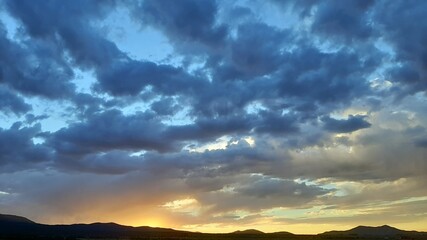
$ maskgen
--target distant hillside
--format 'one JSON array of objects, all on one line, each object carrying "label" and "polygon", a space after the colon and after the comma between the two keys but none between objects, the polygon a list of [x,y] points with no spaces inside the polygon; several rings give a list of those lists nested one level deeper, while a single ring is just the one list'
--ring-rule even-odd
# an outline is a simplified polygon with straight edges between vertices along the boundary
[{"label": "distant hillside", "polygon": [[291,240],[304,240],[308,239],[315,240],[333,239],[331,240],[354,239],[367,239],[371,240],[376,239],[406,239],[427,240],[427,233],[412,231],[405,231],[385,225],[378,227],[371,227],[361,226],[345,231],[332,231],[317,235],[297,235],[287,232],[265,233],[255,229],[249,229],[232,233],[210,234],[175,230],[168,228],[154,228],[145,226],[139,227],[124,226],[114,223],[101,223],[83,224],[61,225],[49,225],[36,223],[26,218],[17,216],[0,214],[0,240],[25,240],[29,239],[36,240],[51,240],[64,239],[71,240],[88,238],[89,239],[156,239],[205,240],[209,239],[224,240]]},{"label": "distant hillside", "polygon": [[138,237],[166,237],[170,236],[185,237],[191,234],[197,234],[192,232],[181,231],[165,228],[139,227],[135,227],[125,226],[114,223],[101,223],[83,224],[61,225],[51,225],[39,224],[22,217],[10,215],[0,215],[0,239],[5,238],[11,238],[24,239],[28,237],[47,238],[72,238],[81,237],[104,238]]},{"label": "distant hillside", "polygon": [[350,230],[349,229],[349,233],[363,235],[395,235],[407,233],[407,231],[405,231],[386,225],[385,225],[377,227],[361,226],[356,227]]},{"label": "distant hillside", "polygon": [[405,236],[417,234],[424,234],[419,232],[413,231],[406,231],[395,228],[387,225],[383,225],[383,226],[374,227],[364,226],[359,226],[349,230],[343,231],[334,231],[326,232],[320,235],[348,235],[369,236]]},{"label": "distant hillside", "polygon": [[287,236],[295,235],[295,234],[285,231],[279,231],[281,232],[275,232],[270,234],[273,235],[280,235],[278,236],[289,235]]},{"label": "distant hillside", "polygon": [[26,218],[18,216],[12,215],[10,215],[0,214],[0,222],[17,223],[34,223],[34,222]]},{"label": "distant hillside", "polygon": [[265,234],[264,232],[254,229],[246,229],[248,230],[238,231],[233,232],[233,234]]},{"label": "distant hillside", "polygon": [[240,235],[262,235],[269,238],[270,237],[278,237],[291,236],[295,236],[295,234],[288,232],[284,231],[269,233],[265,233],[259,230],[255,229],[246,229],[248,230],[236,231],[231,233],[231,234]]}]

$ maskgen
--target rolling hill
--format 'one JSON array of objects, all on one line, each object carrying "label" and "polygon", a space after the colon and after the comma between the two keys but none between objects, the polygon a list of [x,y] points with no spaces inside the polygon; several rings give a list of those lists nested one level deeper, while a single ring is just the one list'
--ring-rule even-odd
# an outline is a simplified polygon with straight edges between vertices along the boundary
[{"label": "rolling hill", "polygon": [[173,235],[176,236],[185,237],[191,234],[197,234],[195,233],[175,230],[167,228],[156,228],[144,226],[138,227],[125,226],[114,223],[102,223],[82,224],[60,225],[49,225],[36,223],[26,218],[17,216],[0,214],[0,239],[7,237],[22,238],[30,237],[51,238],[66,237],[73,238],[80,237],[103,238],[137,237],[141,236],[154,237],[161,237]]},{"label": "rolling hill", "polygon": [[340,236],[346,235],[350,236],[350,235],[354,236],[367,237],[381,237],[404,236],[426,235],[426,233],[414,231],[407,231],[398,229],[387,225],[383,225],[383,226],[374,227],[366,226],[359,226],[349,230],[343,231],[332,231],[326,232],[320,235],[342,235]]},{"label": "rolling hill", "polygon": [[378,227],[359,226],[346,231],[331,231],[316,235],[297,235],[287,232],[265,233],[255,229],[249,229],[230,233],[216,234],[211,234],[176,230],[168,228],[156,228],[144,226],[140,227],[134,227],[121,225],[114,223],[70,224],[72,225],[49,225],[36,223],[24,217],[0,214],[0,240],[19,240],[24,239],[43,240],[64,239],[71,240],[84,238],[87,239],[176,239],[184,240],[209,239],[225,239],[229,240],[258,239],[272,240],[295,239],[385,239],[415,239],[423,240],[427,239],[427,233],[423,232],[410,231],[406,231],[385,225]]},{"label": "rolling hill", "polygon": [[34,222],[26,218],[18,216],[12,215],[0,214],[0,224],[5,223],[34,223]]},{"label": "rolling hill", "polygon": [[233,232],[232,234],[265,234],[264,232],[254,229],[246,229],[248,230],[239,231],[241,230]]}]

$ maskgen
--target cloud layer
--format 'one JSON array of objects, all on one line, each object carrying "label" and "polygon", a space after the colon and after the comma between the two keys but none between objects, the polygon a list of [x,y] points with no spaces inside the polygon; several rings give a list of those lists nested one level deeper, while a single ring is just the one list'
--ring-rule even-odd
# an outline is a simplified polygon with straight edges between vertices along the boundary
[{"label": "cloud layer", "polygon": [[[427,176],[426,52],[427,25],[420,21],[427,13],[427,5],[422,1],[277,1],[235,2],[195,0],[173,1],[165,0],[123,1],[17,1],[5,0],[0,2],[0,116],[4,121],[0,125],[0,208],[44,222],[111,221],[134,225],[159,225],[191,230],[218,231],[255,227],[268,231],[313,232],[362,224],[382,225],[385,218],[397,226],[422,230],[427,220],[427,210],[419,207],[427,198],[427,193],[422,186]],[[157,55],[144,55],[139,51],[149,48]],[[305,229],[306,224],[317,224],[318,228]],[[170,46],[171,52],[161,50],[164,45]]]}]

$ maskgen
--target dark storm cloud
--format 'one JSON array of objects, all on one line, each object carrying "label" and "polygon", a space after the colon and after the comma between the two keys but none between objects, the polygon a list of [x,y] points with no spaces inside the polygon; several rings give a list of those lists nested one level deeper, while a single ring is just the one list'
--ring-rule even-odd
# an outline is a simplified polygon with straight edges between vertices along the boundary
[{"label": "dark storm cloud", "polygon": [[[220,46],[229,49],[229,52],[217,51],[205,65],[213,74],[212,82],[202,73],[188,73],[186,68],[145,61],[132,60],[117,48],[115,44],[105,38],[97,27],[96,21],[105,17],[117,4],[113,1],[100,3],[83,1],[71,2],[62,7],[55,1],[41,1],[36,4],[31,1],[23,1],[21,5],[13,1],[6,1],[6,7],[13,16],[20,20],[29,36],[41,43],[50,43],[51,57],[49,61],[58,61],[64,68],[69,67],[62,59],[65,53],[53,53],[62,47],[70,54],[72,63],[84,69],[93,69],[97,78],[95,88],[99,94],[107,93],[114,97],[111,102],[90,94],[76,93],[73,98],[76,110],[86,119],[57,131],[48,142],[61,154],[96,155],[99,151],[143,149],[161,151],[179,150],[186,142],[207,142],[226,135],[255,134],[262,136],[290,137],[300,133],[301,124],[311,123],[321,116],[327,115],[336,108],[344,107],[357,97],[373,94],[365,78],[380,65],[382,55],[374,49],[357,51],[349,47],[341,47],[331,52],[319,47],[308,37],[296,30],[285,30],[272,27],[260,21],[237,23],[235,35],[229,33],[227,25],[219,24],[217,2],[186,1],[182,2],[143,1],[130,7],[135,20],[162,30],[174,43],[197,43],[214,48]],[[313,8],[314,20],[310,30],[318,34],[364,39],[371,37],[371,27],[364,12],[372,8],[372,2],[350,2],[336,4],[320,3],[316,6],[308,2],[295,3],[295,8]],[[110,107],[120,106],[120,99],[139,96],[140,92],[152,92],[151,100],[158,96],[163,100],[152,102],[151,111],[126,116]],[[346,120],[323,118],[324,128],[331,132],[350,132],[371,126],[362,117],[352,116]],[[176,113],[176,104],[172,98],[189,108],[188,118],[192,118],[192,123],[176,126],[160,123],[164,116]],[[292,139],[298,147],[310,146],[325,138],[321,133],[302,139]],[[262,108],[254,113],[248,113],[252,103],[258,103]],[[64,84],[68,84],[67,78],[57,78]],[[61,91],[49,90],[50,94],[61,94]],[[343,13],[334,19],[335,13]],[[140,133],[135,129],[143,129]]]},{"label": "dark storm cloud", "polygon": [[73,61],[81,67],[96,67],[105,66],[113,59],[124,56],[113,43],[103,38],[97,29],[92,27],[91,22],[92,20],[104,17],[108,11],[115,5],[114,1],[104,1],[100,2],[84,1],[72,1],[63,3],[58,1],[31,1],[25,0],[20,2],[12,1],[7,1],[6,6],[10,13],[23,23],[28,34],[36,38],[45,39],[58,47],[66,47],[73,58]]},{"label": "dark storm cloud", "polygon": [[[192,76],[183,69],[149,62],[131,60],[112,43],[104,38],[89,24],[84,24],[92,19],[101,18],[114,3],[108,2],[104,4],[90,3],[81,3],[88,5],[86,10],[75,9],[78,3],[69,3],[66,7],[77,11],[47,14],[46,19],[41,17],[41,8],[46,9],[42,12],[53,11],[56,7],[55,2],[44,2],[39,6],[25,2],[22,6],[8,1],[8,6],[13,14],[22,20],[30,34],[36,37],[47,37],[56,43],[55,34],[59,34],[64,45],[72,55],[75,63],[82,67],[95,67],[98,79],[97,89],[116,96],[137,95],[149,86],[157,93],[171,96],[180,95],[188,99],[193,105],[193,113],[209,116],[218,114],[223,115],[233,114],[245,107],[251,101],[259,97],[276,98],[284,94],[289,95],[293,98],[304,95],[304,98],[290,99],[290,105],[297,105],[293,108],[306,114],[317,115],[311,111],[317,107],[316,103],[344,101],[359,95],[368,89],[365,82],[356,77],[362,75],[377,64],[371,59],[366,59],[356,54],[343,50],[338,53],[326,54],[313,47],[306,52],[283,52],[282,46],[288,44],[290,33],[273,28],[261,23],[241,24],[237,29],[237,37],[231,40],[222,33],[220,41],[209,35],[225,28],[215,25],[216,3],[210,1],[202,4],[196,1],[189,1],[175,5],[173,1],[165,4],[155,1],[145,1],[134,9],[136,16],[162,29],[169,34],[170,39],[178,35],[181,42],[182,38],[207,43],[207,39],[223,43],[231,48],[231,56],[216,54],[221,57],[208,65],[214,73],[215,80],[239,79],[243,78],[252,79],[258,75],[273,74],[280,66],[283,70],[283,79],[277,84],[277,76],[270,77],[268,84],[231,84],[210,83],[205,79]],[[40,21],[38,25],[28,19],[27,13]],[[193,9],[191,18],[184,14],[189,9]],[[44,21],[51,21],[55,23],[47,26]],[[271,91],[272,87],[281,91]],[[260,125],[257,129],[267,129]],[[68,17],[59,18],[60,14]],[[218,93],[218,89],[226,90]],[[335,68],[339,63],[341,68]]]},{"label": "dark storm cloud", "polygon": [[275,134],[279,135],[297,133],[299,130],[299,128],[297,120],[297,116],[290,114],[284,114],[286,115],[276,113],[271,111],[262,111],[258,114],[263,117],[256,125],[254,129],[256,133],[265,133],[275,135]]},{"label": "dark storm cloud", "polygon": [[217,25],[216,18],[218,9],[216,1],[202,0],[203,1],[191,0],[185,0],[180,2],[164,0],[149,0],[143,1],[134,9],[134,17],[143,24],[150,24],[162,30],[171,40],[175,45],[187,48],[190,52],[192,47],[197,50],[197,46],[184,46],[187,44],[201,44],[213,49],[219,49],[227,37],[227,28],[222,25]]},{"label": "dark storm cloud", "polygon": [[227,134],[233,134],[241,132],[246,132],[250,130],[252,125],[251,121],[250,116],[229,116],[231,117],[214,118],[216,119],[206,118],[200,118],[193,124],[184,125],[180,126],[173,126],[169,127],[166,133],[167,137],[172,139],[191,140],[196,140],[201,141],[206,140],[212,140]]},{"label": "dark storm cloud", "polygon": [[410,64],[403,64],[403,65],[395,67],[389,69],[388,73],[390,77],[392,80],[397,82],[402,83],[405,85],[409,85],[409,86],[413,85],[414,89],[410,90],[412,91],[416,89],[420,89],[420,87],[423,88],[422,83],[422,76],[419,71],[414,65]]},{"label": "dark storm cloud", "polygon": [[[269,84],[258,81],[247,87],[239,82],[215,82],[204,84],[203,87],[194,92],[195,94],[190,97],[190,103],[192,107],[191,113],[197,116],[212,118],[217,117],[239,115],[243,118],[245,117],[244,107],[253,99],[262,94],[267,93],[261,85],[265,86]],[[258,93],[256,90],[256,86],[259,86]]]},{"label": "dark storm cloud", "polygon": [[[18,17],[24,23],[27,30],[31,35],[39,37],[48,37],[60,28],[60,27],[72,24],[79,24],[94,18],[100,17],[106,13],[106,9],[112,5],[114,1],[109,0],[102,2],[88,2],[83,0],[79,0],[71,2],[61,3],[52,0],[44,1],[37,0],[39,1],[22,0],[19,4],[14,1],[7,0],[5,5],[10,12]],[[77,20],[80,19],[79,21],[73,23],[73,21]]]},{"label": "dark storm cloud", "polygon": [[371,124],[365,120],[366,116],[356,115],[357,116],[349,115],[347,119],[336,119],[328,117],[324,117],[323,116],[322,121],[324,124],[324,128],[328,131],[338,133],[348,133],[356,131],[361,129],[368,128],[372,125]]},{"label": "dark storm cloud", "polygon": [[31,110],[31,105],[27,104],[22,98],[15,94],[7,88],[0,85],[0,112],[9,113],[13,113],[17,115],[19,115],[25,113],[30,110]]},{"label": "dark storm cloud", "polygon": [[290,40],[290,33],[286,31],[281,31],[262,23],[247,23],[237,26],[236,35],[235,39],[230,40],[229,44],[230,52],[225,61],[216,61],[215,65],[211,66],[215,73],[215,77],[219,80],[251,79],[254,77],[274,73],[283,61],[282,52],[283,52],[283,48]]},{"label": "dark storm cloud", "polygon": [[286,9],[290,7],[297,13],[301,19],[309,18],[312,23],[310,27],[310,31],[315,34],[317,34],[321,37],[328,40],[336,40],[348,42],[355,40],[365,40],[372,36],[374,32],[370,17],[370,11],[376,1],[372,0],[365,0],[361,1],[355,0],[333,1],[334,0],[318,1],[309,0],[295,1],[280,1],[272,0],[273,3]]},{"label": "dark storm cloud", "polygon": [[381,55],[375,52],[371,52],[370,55],[361,55],[350,49],[342,49],[337,52],[331,53],[326,53],[321,51],[313,46],[307,46],[304,48],[297,49],[286,56],[286,65],[284,65],[281,82],[279,83],[280,91],[291,98],[295,98],[305,102],[313,104],[317,103],[324,104],[343,104],[350,101],[357,96],[368,95],[370,90],[368,83],[363,79],[369,74],[378,66]]},{"label": "dark storm cloud", "polygon": [[[35,92],[52,98],[68,96],[78,107],[82,107],[83,95],[74,93],[74,85],[69,82],[74,76],[72,67],[76,66],[84,70],[93,69],[96,73],[102,69],[112,68],[114,64],[120,61],[129,61],[128,57],[118,49],[116,45],[102,36],[100,29],[96,27],[96,21],[104,18],[115,5],[114,1],[93,2],[87,1],[75,1],[63,3],[56,1],[23,1],[19,3],[12,1],[6,1],[5,5],[13,17],[22,22],[25,33],[32,37],[29,46],[38,46],[38,42],[44,49],[27,49],[28,53],[16,54],[9,54],[16,56],[30,56],[35,53],[45,54],[41,56],[36,55],[42,60],[35,66],[30,66],[36,69],[22,69],[27,74],[31,74],[28,80],[22,84],[16,84],[18,88],[28,92]],[[93,103],[88,103],[86,96],[85,112],[95,111],[95,107],[99,104],[100,99],[93,97]],[[10,78],[17,78],[15,75]]]},{"label": "dark storm cloud", "polygon": [[135,157],[128,155],[131,153],[124,151],[116,151],[112,151],[104,152],[100,152],[90,153],[81,157],[75,156],[70,157],[66,156],[61,156],[56,162],[57,166],[62,169],[67,171],[71,170],[75,171],[92,173],[113,175],[120,174],[128,173],[134,171],[139,171],[148,167],[143,161],[143,159],[139,157]]},{"label": "dark storm cloud", "polygon": [[93,95],[85,93],[76,93],[74,97],[73,96],[73,101],[75,105],[75,108],[71,108],[69,112],[74,112],[80,114],[81,117],[89,116],[102,110],[102,106],[107,105],[108,105],[107,101],[101,98],[93,96]]},{"label": "dark storm cloud", "polygon": [[47,119],[49,116],[45,114],[36,116],[37,115],[32,114],[29,114],[25,115],[25,123],[30,124],[32,124],[44,119]]},{"label": "dark storm cloud", "polygon": [[395,1],[391,2],[385,1],[380,1],[377,7],[374,15],[374,19],[378,26],[382,31],[383,37],[386,42],[391,45],[395,54],[395,66],[391,67],[390,72],[391,80],[403,84],[403,88],[409,93],[421,91],[426,91],[427,87],[427,48],[424,46],[427,39],[427,23],[424,21],[416,21],[427,14],[427,2],[423,1]]},{"label": "dark storm cloud", "polygon": [[297,198],[313,198],[318,195],[322,195],[327,193],[330,191],[314,186],[308,186],[303,183],[297,183],[291,180],[287,180],[274,178],[260,177],[258,179],[255,177],[256,180],[248,182],[248,184],[240,187],[236,188],[236,192],[246,195],[253,196],[259,198],[267,198],[286,197],[293,196]]},{"label": "dark storm cloud", "polygon": [[324,1],[319,3],[313,15],[313,23],[311,26],[311,31],[315,33],[320,34],[327,39],[336,39],[348,41],[355,40],[365,40],[373,34],[373,31],[369,16],[370,11],[370,7],[374,4],[374,0],[365,0],[361,1],[355,0],[346,0],[342,1]]},{"label": "dark storm cloud", "polygon": [[113,98],[107,99],[101,96],[98,96],[94,94],[80,92],[75,94],[71,100],[73,104],[66,108],[68,114],[77,118],[84,119],[89,119],[97,114],[104,112],[108,110],[115,109],[129,105],[140,99],[136,98],[135,99],[131,98]]},{"label": "dark storm cloud", "polygon": [[191,140],[202,141],[213,140],[222,136],[255,133],[271,135],[290,134],[294,134],[298,132],[299,128],[295,116],[277,114],[270,112],[261,112],[258,114],[249,114],[241,116],[239,115],[232,115],[213,118],[205,117],[200,117],[192,124],[177,126],[170,126],[166,132],[167,139]]},{"label": "dark storm cloud", "polygon": [[74,85],[68,82],[73,76],[73,70],[68,67],[62,59],[58,58],[56,49],[48,44],[38,41],[24,41],[16,42],[7,38],[7,33],[0,22],[0,83],[5,84],[18,91],[25,94],[47,97],[48,98],[63,98],[69,96],[74,90]]},{"label": "dark storm cloud", "polygon": [[426,148],[427,148],[427,137],[425,138],[418,139],[415,141],[415,145],[419,147]]},{"label": "dark storm cloud", "polygon": [[318,186],[308,186],[303,183],[297,183],[291,180],[276,178],[272,178],[268,176],[258,175],[240,175],[233,179],[235,183],[230,183],[229,186],[232,190],[220,192],[212,192],[202,195],[199,200],[203,203],[212,207],[208,210],[207,214],[224,213],[239,210],[245,210],[251,212],[255,212],[264,209],[270,209],[276,207],[289,207],[302,206],[331,191],[322,188]]},{"label": "dark storm cloud", "polygon": [[143,149],[163,151],[174,149],[173,142],[165,139],[161,133],[165,127],[157,118],[155,115],[148,113],[140,113],[130,116],[123,115],[122,112],[114,109],[95,114],[90,118],[84,122],[72,124],[67,128],[64,128],[56,132],[49,141],[59,153],[69,155],[78,154],[76,155],[84,154],[111,149]]},{"label": "dark storm cloud", "polygon": [[182,171],[185,173],[187,183],[193,186],[196,181],[198,186],[203,188],[204,184],[197,181],[202,178],[209,186],[211,182],[206,179],[214,180],[216,178],[227,178],[235,175],[244,174],[248,174],[256,172],[274,175],[276,169],[281,169],[285,168],[291,158],[285,153],[281,152],[266,143],[258,142],[257,147],[251,147],[244,139],[233,143],[229,143],[226,149],[207,150],[202,152],[190,152],[182,151],[178,153],[174,153],[161,155],[151,152],[144,155],[147,165],[151,171],[161,175],[167,165],[171,169]]},{"label": "dark storm cloud", "polygon": [[[113,109],[104,111],[99,113],[94,113],[83,122],[73,124],[54,133],[49,139],[49,144],[62,156],[72,156],[76,157],[93,154],[93,155],[100,151],[105,152],[113,149],[132,150],[154,150],[160,152],[164,152],[177,151],[187,143],[194,142],[200,144],[214,140],[225,135],[238,136],[250,132],[253,128],[256,133],[265,134],[295,134],[298,130],[296,123],[296,119],[288,116],[273,115],[269,116],[268,114],[258,116],[254,115],[243,116],[234,116],[218,118],[199,118],[193,123],[184,125],[172,126],[165,125],[161,121],[160,115],[155,115],[153,111],[141,112],[130,115],[125,115],[121,112]],[[226,154],[228,151],[217,153],[218,154]],[[239,154],[233,151],[232,154]]]},{"label": "dark storm cloud", "polygon": [[198,94],[194,91],[198,89],[203,85],[202,81],[190,75],[182,69],[167,65],[159,65],[152,62],[132,61],[124,61],[116,62],[109,68],[99,70],[98,74],[99,88],[100,88],[114,95],[138,95],[145,87],[150,86],[158,93],[167,95],[188,94]]},{"label": "dark storm cloud", "polygon": [[159,115],[173,115],[183,108],[181,107],[183,106],[178,105],[177,101],[171,98],[164,98],[151,104],[151,109],[157,113]]},{"label": "dark storm cloud", "polygon": [[[238,174],[245,174],[255,172],[261,172],[272,173],[276,167],[283,167],[282,162],[286,160],[287,156],[277,154],[272,148],[259,143],[260,147],[256,148],[251,147],[246,141],[242,140],[236,143],[231,144],[225,149],[208,150],[203,152],[191,152],[186,150],[171,152],[148,151],[142,154],[131,155],[133,151],[107,150],[104,151],[82,152],[73,155],[68,152],[59,152],[63,155],[58,156],[57,163],[62,169],[75,170],[104,174],[118,174],[135,171],[146,172],[153,174],[158,178],[165,178],[173,176],[181,178],[186,178],[186,183],[193,186],[197,183],[196,185],[201,188],[207,188],[213,178],[229,177]],[[204,183],[199,181],[199,179],[204,179]],[[115,157],[116,160],[112,162]]]},{"label": "dark storm cloud", "polygon": [[0,172],[13,172],[19,170],[31,168],[35,166],[36,164],[46,162],[52,160],[52,150],[41,144],[35,144],[32,139],[40,134],[40,125],[36,125],[32,127],[22,127],[20,122],[17,122],[8,129],[4,129],[0,128]]}]

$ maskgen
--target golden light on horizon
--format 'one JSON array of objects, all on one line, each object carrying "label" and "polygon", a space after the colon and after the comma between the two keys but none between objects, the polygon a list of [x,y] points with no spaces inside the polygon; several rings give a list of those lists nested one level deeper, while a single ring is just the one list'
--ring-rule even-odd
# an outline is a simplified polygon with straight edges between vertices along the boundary
[{"label": "golden light on horizon", "polygon": [[135,220],[133,224],[131,224],[131,226],[138,227],[142,226],[155,227],[164,227],[169,225],[167,221],[165,219],[158,217],[151,217],[143,220]]}]

